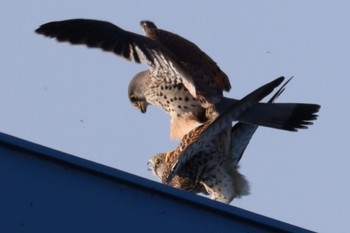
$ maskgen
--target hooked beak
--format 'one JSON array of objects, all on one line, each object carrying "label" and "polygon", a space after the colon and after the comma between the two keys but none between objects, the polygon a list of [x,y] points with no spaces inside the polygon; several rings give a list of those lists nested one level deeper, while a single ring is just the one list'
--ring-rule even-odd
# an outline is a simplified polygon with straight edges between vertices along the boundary
[{"label": "hooked beak", "polygon": [[147,163],[148,170],[147,168],[147,170],[151,172],[154,170],[154,164],[152,160],[149,160]]},{"label": "hooked beak", "polygon": [[145,102],[139,102],[137,108],[138,106],[138,108],[142,113],[146,113],[147,109],[147,105],[149,105]]}]

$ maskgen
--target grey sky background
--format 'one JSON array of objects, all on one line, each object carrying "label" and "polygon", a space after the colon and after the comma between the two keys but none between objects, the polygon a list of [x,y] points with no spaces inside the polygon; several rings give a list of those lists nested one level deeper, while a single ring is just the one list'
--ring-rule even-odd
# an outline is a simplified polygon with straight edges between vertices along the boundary
[{"label": "grey sky background", "polygon": [[147,170],[146,161],[156,153],[173,149],[178,143],[169,139],[169,120],[166,114],[156,107],[149,107],[147,114],[141,114],[128,102],[127,88],[132,75],[148,67],[128,62],[114,55],[94,49],[60,43],[35,34],[34,30],[40,25],[50,21],[74,18],[90,18],[110,21],[125,29],[143,34],[138,21],[146,19],[154,21],[158,27],[177,33],[192,41],[215,60],[229,77],[233,88],[227,96],[239,98],[261,85],[279,76],[294,77],[279,101],[317,103],[322,105],[318,121],[307,130],[293,133],[261,128],[255,134],[241,162],[241,171],[251,183],[251,195],[233,201],[231,205],[319,232],[347,232],[350,228],[350,174],[349,127],[350,109],[349,105],[350,51],[350,1],[224,1],[220,2],[208,1],[73,1],[69,0],[51,1],[16,1],[2,0],[0,4],[0,58],[0,131],[21,138],[125,171],[149,179],[156,180]]}]

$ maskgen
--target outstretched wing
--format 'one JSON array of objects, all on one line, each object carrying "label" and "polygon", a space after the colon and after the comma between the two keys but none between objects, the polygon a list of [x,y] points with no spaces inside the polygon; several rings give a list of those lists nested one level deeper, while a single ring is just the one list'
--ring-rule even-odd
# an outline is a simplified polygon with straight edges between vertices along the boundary
[{"label": "outstretched wing", "polygon": [[181,64],[183,64],[186,68],[192,72],[198,72],[198,74],[192,74],[196,88],[204,88],[202,89],[198,90],[206,95],[212,94],[213,95],[222,95],[222,91],[228,91],[232,88],[230,82],[227,76],[213,60],[194,43],[174,33],[162,29],[158,29],[154,23],[149,21],[141,21],[141,25],[147,37],[157,41],[173,53]]},{"label": "outstretched wing", "polygon": [[209,143],[214,139],[224,130],[232,125],[232,121],[236,120],[241,114],[269,94],[279,85],[284,81],[284,77],[280,77],[269,83],[257,89],[239,101],[233,104],[223,113],[216,118],[208,121],[202,125],[196,128],[185,135],[180,144],[176,149],[171,159],[174,161],[172,168],[167,180],[167,184],[169,184],[175,175],[179,173],[182,168],[192,157],[205,148],[205,145]]},{"label": "outstretched wing", "polygon": [[104,21],[85,19],[71,19],[67,20],[50,22],[42,25],[35,31],[38,33],[56,39],[61,42],[69,42],[73,44],[83,44],[93,48],[101,48],[102,50],[112,52],[129,60],[140,63],[144,60],[154,64],[155,52],[159,48],[158,44],[140,35],[126,31],[111,23]]},{"label": "outstretched wing", "polygon": [[150,68],[152,75],[154,85],[167,83],[170,85],[184,84],[193,96],[196,97],[196,90],[193,83],[192,77],[188,75],[180,63],[178,63],[172,53],[158,42],[144,36],[127,31],[109,22],[89,19],[71,19],[69,20],[51,22],[41,25],[35,32],[56,39],[62,42],[69,42],[73,44],[83,44],[93,48],[101,48],[102,50],[112,52],[126,59],[140,63],[146,63]]},{"label": "outstretched wing", "polygon": [[[230,150],[231,152],[230,157],[231,155],[231,160],[234,164],[238,164],[238,163],[243,155],[243,154],[251,139],[258,127],[258,125],[249,124],[238,122],[232,127],[231,134]],[[284,91],[286,86],[293,77],[291,77],[282,85],[270,99],[267,103],[273,103]]]},{"label": "outstretched wing", "polygon": [[[63,42],[69,42],[73,44],[84,44],[89,47],[100,48],[105,51],[112,52],[126,59],[140,63],[145,63],[150,67],[150,71],[153,85],[157,85],[166,83],[172,86],[178,84],[182,84],[186,87],[193,97],[203,96],[205,101],[209,101],[217,95],[222,95],[222,90],[230,90],[230,84],[227,77],[208,56],[192,43],[183,38],[167,32],[160,32],[160,36],[161,40],[156,40],[137,34],[127,31],[109,22],[89,19],[69,19],[71,20],[57,21],[44,24],[39,27],[36,32]],[[192,48],[192,51],[198,51],[197,61],[184,59],[184,55],[182,52],[181,44],[185,48]],[[206,59],[200,59],[200,57],[206,57]],[[212,61],[208,63],[208,58]],[[196,57],[196,54],[191,55]]]}]

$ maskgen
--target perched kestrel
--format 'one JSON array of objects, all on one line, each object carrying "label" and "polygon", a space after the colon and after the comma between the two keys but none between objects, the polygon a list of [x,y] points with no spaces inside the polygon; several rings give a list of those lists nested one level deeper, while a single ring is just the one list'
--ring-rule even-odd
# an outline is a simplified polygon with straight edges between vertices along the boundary
[{"label": "perched kestrel", "polygon": [[[178,147],[174,150],[167,153],[160,153],[150,159],[148,164],[151,165],[149,170],[164,183],[170,183],[171,186],[195,193],[210,194],[212,199],[226,203],[230,203],[234,198],[249,194],[249,186],[248,182],[243,175],[238,172],[238,164],[243,154],[258,126],[244,123],[236,123],[231,129],[231,122],[249,108],[249,104],[253,104],[260,100],[256,94],[260,92],[260,99],[271,92],[273,88],[280,84],[282,79],[280,78],[260,88],[249,95],[236,104],[230,106],[228,110],[217,118],[209,121],[198,127],[185,136]],[[268,102],[271,103],[283,92],[290,78],[272,97]]]},{"label": "perched kestrel", "polygon": [[[72,19],[61,21],[51,22],[40,26],[35,32],[46,36],[57,38],[58,41],[67,41],[73,44],[84,44],[89,47],[93,47],[112,52],[129,60],[139,63],[143,62],[150,66],[148,70],[136,74],[129,84],[129,100],[144,113],[150,103],[163,109],[169,114],[171,121],[171,138],[180,139],[192,129],[224,112],[230,105],[238,100],[223,97],[223,91],[229,91],[231,87],[228,77],[209,56],[202,51],[193,43],[173,33],[159,29],[151,21],[140,21],[146,35],[144,36],[130,32],[108,22],[88,19]],[[314,113],[318,112],[319,106],[312,104],[275,104],[261,103],[252,107],[245,114],[241,115],[239,121],[252,124],[293,131],[307,127],[315,117]]]}]

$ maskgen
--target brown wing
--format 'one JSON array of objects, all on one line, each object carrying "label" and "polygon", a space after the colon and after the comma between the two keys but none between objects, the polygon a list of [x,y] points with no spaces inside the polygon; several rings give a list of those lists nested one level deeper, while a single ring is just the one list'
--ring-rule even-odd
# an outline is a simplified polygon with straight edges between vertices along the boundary
[{"label": "brown wing", "polygon": [[154,53],[152,50],[158,49],[158,44],[151,41],[143,36],[130,32],[128,32],[108,22],[95,20],[81,19],[70,19],[72,20],[67,20],[51,22],[41,25],[36,31],[38,33],[56,39],[61,42],[69,42],[73,44],[83,44],[89,47],[98,48],[112,52],[129,60],[139,63],[144,59],[153,63],[154,61]]},{"label": "brown wing", "polygon": [[139,63],[147,63],[150,68],[151,77],[153,78],[152,82],[156,85],[167,83],[171,85],[183,84],[195,98],[197,91],[193,83],[193,80],[190,74],[186,69],[167,48],[163,46],[158,42],[144,36],[140,35],[124,30],[117,26],[111,23],[103,21],[86,19],[71,19],[69,20],[59,21],[47,23],[39,27],[36,32],[63,42],[65,41],[74,44],[84,44],[89,47],[100,48],[105,51],[109,51],[127,59]]},{"label": "brown wing", "polygon": [[231,87],[230,82],[227,76],[211,58],[196,45],[190,41],[176,34],[163,30],[157,28],[154,23],[147,21],[141,21],[141,25],[145,32],[146,36],[158,42],[171,51],[176,56],[177,60],[186,67],[186,70],[190,71],[197,91],[205,97],[209,97],[217,95],[222,95],[222,91],[229,91]]},{"label": "brown wing", "polygon": [[249,94],[239,101],[233,104],[224,112],[216,118],[210,120],[191,131],[185,135],[179,145],[175,150],[173,155],[171,159],[176,161],[168,164],[173,164],[170,174],[167,180],[168,185],[176,174],[177,175],[185,164],[191,159],[200,151],[205,149],[209,142],[213,140],[224,130],[228,127],[231,127],[232,121],[236,120],[241,114],[269,94],[279,85],[283,82],[284,78],[280,77],[269,83],[264,85],[256,90]]}]

